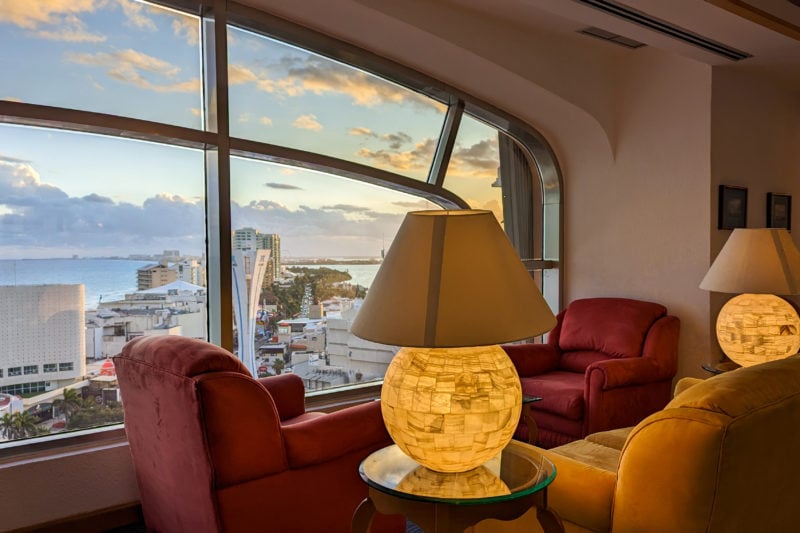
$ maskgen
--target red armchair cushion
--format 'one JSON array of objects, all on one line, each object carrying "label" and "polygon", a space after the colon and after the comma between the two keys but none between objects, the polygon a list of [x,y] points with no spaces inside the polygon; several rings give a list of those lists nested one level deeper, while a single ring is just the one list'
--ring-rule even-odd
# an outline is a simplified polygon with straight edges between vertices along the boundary
[{"label": "red armchair cushion", "polygon": [[666,315],[666,307],[656,303],[617,298],[593,298],[573,301],[565,313],[558,343],[561,352],[576,351],[595,351],[604,353],[611,357],[636,357],[641,355],[645,337],[651,325],[660,317]]},{"label": "red armchair cushion", "polygon": [[535,409],[552,413],[573,420],[581,420],[584,414],[584,375],[576,373],[559,371],[553,371],[539,377],[535,376],[521,379],[523,393],[535,396],[541,396],[542,400],[536,402]]}]

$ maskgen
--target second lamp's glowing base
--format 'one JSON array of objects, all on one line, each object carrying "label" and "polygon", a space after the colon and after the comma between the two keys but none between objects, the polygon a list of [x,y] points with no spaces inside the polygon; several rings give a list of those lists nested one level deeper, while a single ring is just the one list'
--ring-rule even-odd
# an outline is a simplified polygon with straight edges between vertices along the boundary
[{"label": "second lamp's glowing base", "polygon": [[464,472],[481,465],[499,453],[512,438],[520,417],[522,396],[519,377],[509,357],[499,345],[462,348],[402,348],[393,359],[385,375],[381,396],[382,413],[388,432],[401,450],[424,466],[439,472]]},{"label": "second lamp's glowing base", "polygon": [[771,294],[741,294],[728,301],[720,311],[716,324],[717,339],[724,353],[733,361],[743,367],[783,358],[797,353],[800,348],[800,318],[796,310],[785,300]]}]

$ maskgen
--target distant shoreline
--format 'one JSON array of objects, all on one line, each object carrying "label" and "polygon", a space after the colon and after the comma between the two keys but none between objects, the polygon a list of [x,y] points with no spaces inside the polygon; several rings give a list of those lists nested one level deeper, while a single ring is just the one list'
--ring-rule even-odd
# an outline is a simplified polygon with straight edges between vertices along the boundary
[{"label": "distant shoreline", "polygon": [[304,259],[300,258],[294,258],[292,259],[282,260],[280,264],[287,266],[312,265],[355,265],[362,264],[366,265],[373,264],[379,264],[383,261],[378,258],[329,259],[309,258]]}]

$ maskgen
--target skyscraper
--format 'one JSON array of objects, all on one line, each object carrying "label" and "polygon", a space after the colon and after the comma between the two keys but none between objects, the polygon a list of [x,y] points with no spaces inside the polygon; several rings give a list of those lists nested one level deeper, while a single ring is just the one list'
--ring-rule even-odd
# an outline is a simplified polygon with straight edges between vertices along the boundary
[{"label": "skyscraper", "polygon": [[253,376],[257,376],[254,341],[256,315],[258,308],[258,300],[260,295],[263,279],[267,269],[270,254],[269,250],[233,250],[232,255],[233,309],[237,329],[238,355],[240,359]]},{"label": "skyscraper", "polygon": [[280,277],[281,267],[280,236],[277,234],[269,234],[261,233],[256,229],[248,227],[238,229],[233,232],[232,245],[233,250],[251,251],[262,250],[270,250],[270,259],[269,272],[266,278],[266,282],[269,286],[275,279]]}]

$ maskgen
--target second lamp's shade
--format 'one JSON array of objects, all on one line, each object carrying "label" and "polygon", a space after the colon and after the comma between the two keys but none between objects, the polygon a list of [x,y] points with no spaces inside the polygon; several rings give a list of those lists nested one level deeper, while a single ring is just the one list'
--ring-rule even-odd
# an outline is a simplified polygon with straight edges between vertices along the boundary
[{"label": "second lamp's shade", "polygon": [[787,230],[774,228],[761,228],[755,229],[737,228],[732,233],[700,284],[700,289],[726,293],[746,293],[787,295],[800,293],[800,253]]},{"label": "second lamp's shade", "polygon": [[490,211],[464,210],[460,211],[421,211],[408,213],[394,240],[351,328],[353,334],[364,339],[389,345],[421,347],[463,347],[496,344],[533,337],[551,329],[557,324],[554,316],[502,229]]}]

